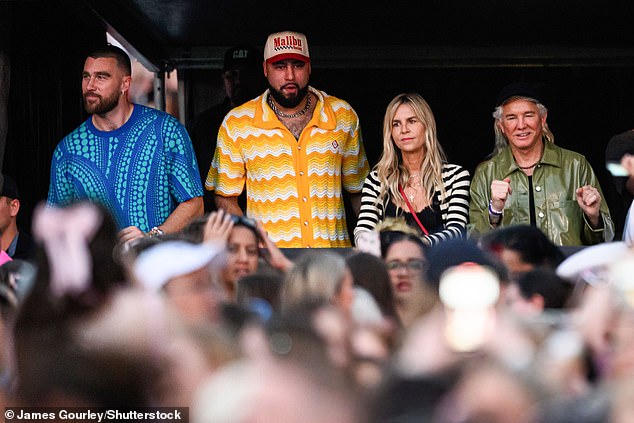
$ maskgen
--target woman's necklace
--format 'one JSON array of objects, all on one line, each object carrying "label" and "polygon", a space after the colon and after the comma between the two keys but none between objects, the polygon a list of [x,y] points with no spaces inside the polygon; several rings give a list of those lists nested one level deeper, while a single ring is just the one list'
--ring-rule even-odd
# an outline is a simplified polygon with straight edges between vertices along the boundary
[{"label": "woman's necklace", "polygon": [[287,118],[296,118],[301,116],[305,114],[309,109],[311,105],[311,96],[308,92],[306,102],[304,108],[294,113],[290,114],[285,113],[279,110],[270,95],[267,98],[267,102],[271,108],[278,117]]},{"label": "woman's necklace", "polygon": [[411,188],[408,186],[405,191],[406,194],[411,204],[412,202],[413,204],[415,197],[416,193],[415,189]]},{"label": "woman's necklace", "polygon": [[408,183],[407,185],[413,188],[422,186],[421,185],[420,174],[415,174],[417,175],[411,175],[409,178]]},{"label": "woman's necklace", "polygon": [[413,174],[409,176],[407,184],[405,191],[406,195],[411,203],[413,203],[416,196],[418,186],[421,187],[420,174]]}]

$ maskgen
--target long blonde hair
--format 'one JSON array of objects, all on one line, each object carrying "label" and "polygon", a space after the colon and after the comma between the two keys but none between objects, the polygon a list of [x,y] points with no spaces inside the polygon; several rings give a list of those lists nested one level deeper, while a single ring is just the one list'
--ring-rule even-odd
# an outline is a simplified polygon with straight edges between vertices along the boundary
[{"label": "long blonde hair", "polygon": [[377,204],[384,204],[386,197],[392,199],[395,205],[402,208],[406,207],[398,188],[407,184],[410,175],[402,162],[402,155],[392,138],[392,123],[397,110],[401,105],[406,104],[410,106],[416,116],[425,126],[425,151],[420,171],[421,185],[427,201],[431,204],[433,193],[438,188],[441,192],[441,199],[444,198],[445,192],[442,177],[442,166],[446,161],[446,156],[437,138],[436,123],[430,107],[421,95],[414,93],[403,93],[398,95],[388,104],[383,121],[383,151],[379,161],[374,168],[381,183]]}]

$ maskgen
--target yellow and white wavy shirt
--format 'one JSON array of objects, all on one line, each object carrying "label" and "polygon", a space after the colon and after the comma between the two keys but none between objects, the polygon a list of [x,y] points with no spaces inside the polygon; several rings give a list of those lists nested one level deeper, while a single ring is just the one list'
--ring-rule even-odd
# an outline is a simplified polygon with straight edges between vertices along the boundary
[{"label": "yellow and white wavy shirt", "polygon": [[352,193],[360,192],[369,168],[363,145],[357,114],[347,102],[310,87],[309,90],[319,98],[312,117],[297,141],[266,103],[268,92],[230,111],[225,118],[219,130],[216,151],[205,184],[206,188],[224,196],[239,196],[246,182],[247,202],[247,215],[261,221],[272,240],[281,248],[338,248],[351,246],[346,223],[341,187]]}]

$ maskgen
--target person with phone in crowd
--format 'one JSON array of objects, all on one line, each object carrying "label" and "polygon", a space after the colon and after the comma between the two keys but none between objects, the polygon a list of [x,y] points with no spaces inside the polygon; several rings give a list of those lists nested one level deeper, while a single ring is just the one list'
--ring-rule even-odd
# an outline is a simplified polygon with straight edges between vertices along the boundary
[{"label": "person with phone in crowd", "polygon": [[547,110],[535,88],[523,81],[506,85],[499,93],[494,114],[495,148],[490,158],[477,166],[471,185],[470,222],[469,227],[471,236],[476,237],[496,228],[516,224],[528,224],[540,228],[556,246],[570,246],[591,245],[614,239],[614,226],[598,180],[591,166],[583,155],[554,145],[554,137],[547,124]]},{"label": "person with phone in crowd", "polygon": [[410,226],[416,229],[426,245],[433,245],[444,240],[465,236],[468,221],[470,176],[468,171],[459,165],[447,163],[446,156],[437,138],[435,119],[428,103],[418,93],[404,93],[396,96],[387,106],[383,124],[383,152],[379,161],[364,183],[362,194],[361,209],[354,233],[356,242],[366,231],[372,231],[387,218],[402,216]]},{"label": "person with phone in crowd", "polygon": [[310,86],[311,62],[306,35],[297,32],[285,31],[269,35],[264,50],[263,68],[269,87],[262,95],[232,110],[225,118],[218,134],[217,146],[205,185],[206,189],[214,191],[217,207],[235,215],[243,215],[237,199],[246,187],[247,199],[247,215],[261,222],[271,239],[281,248],[342,248],[352,246],[347,226],[343,192],[347,190],[354,213],[358,213],[363,182],[369,171],[369,167],[362,140],[358,115],[347,102]]},{"label": "person with phone in crowd", "polygon": [[120,230],[119,234],[122,244],[139,237],[178,232],[195,217],[203,214],[202,186],[190,138],[184,126],[174,117],[164,112],[130,102],[128,95],[132,79],[130,57],[120,48],[109,44],[93,51],[86,58],[82,74],[82,91],[85,110],[92,115],[63,139],[56,147],[52,157],[48,201],[50,206],[65,206],[81,200],[88,200],[106,207],[114,216]]}]

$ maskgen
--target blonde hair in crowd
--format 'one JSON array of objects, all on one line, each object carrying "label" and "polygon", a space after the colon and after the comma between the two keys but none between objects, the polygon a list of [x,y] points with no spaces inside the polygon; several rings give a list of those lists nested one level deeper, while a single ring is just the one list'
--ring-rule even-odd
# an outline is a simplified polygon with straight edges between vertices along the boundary
[{"label": "blonde hair in crowd", "polygon": [[383,124],[383,151],[379,161],[374,168],[377,172],[379,181],[386,181],[381,186],[379,195],[377,199],[377,204],[384,204],[386,198],[392,198],[394,203],[399,207],[406,209],[407,207],[398,189],[399,184],[404,187],[407,183],[410,175],[403,165],[401,153],[392,139],[392,125],[395,114],[399,106],[406,104],[410,106],[416,116],[425,125],[425,151],[420,171],[421,183],[426,200],[431,204],[431,198],[435,189],[440,189],[442,199],[445,194],[442,178],[442,166],[446,161],[446,156],[437,138],[436,125],[434,117],[430,107],[420,94],[414,93],[403,93],[396,96],[387,106]]},{"label": "blonde hair in crowd", "polygon": [[401,232],[405,234],[409,234],[417,236],[420,236],[419,232],[407,223],[401,215],[400,217],[390,217],[384,218],[384,220],[378,223],[375,228],[376,232],[390,231]]},{"label": "blonde hair in crowd", "polygon": [[[519,100],[529,101],[536,104],[540,117],[546,115],[548,111],[545,106],[533,98],[521,96],[512,96],[501,105],[496,107],[493,113],[494,122],[495,144],[493,151],[489,157],[492,157],[496,155],[506,147],[508,146],[508,140],[503,133],[499,126],[503,117],[502,112],[502,107],[509,102]],[[543,126],[542,137],[545,140],[554,144],[554,135],[550,130],[546,121]]]},{"label": "blonde hair in crowd", "polygon": [[336,253],[325,251],[315,252],[311,251],[302,254],[295,262],[293,267],[286,276],[281,291],[283,309],[287,309],[306,300],[322,300],[329,301],[333,300],[340,290],[344,279],[347,266],[344,258]]}]

